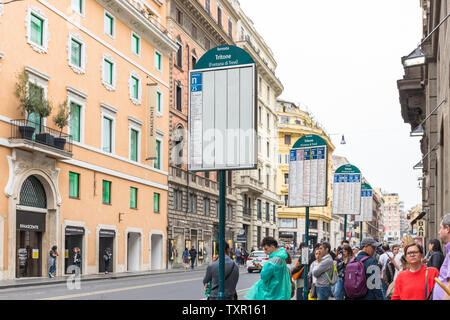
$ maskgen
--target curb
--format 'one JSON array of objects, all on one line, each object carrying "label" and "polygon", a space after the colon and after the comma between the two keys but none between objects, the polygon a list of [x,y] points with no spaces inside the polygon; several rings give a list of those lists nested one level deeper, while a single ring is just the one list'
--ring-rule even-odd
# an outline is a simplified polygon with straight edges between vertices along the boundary
[{"label": "curb", "polygon": [[[100,276],[85,278],[81,277],[80,281],[86,281],[111,280],[111,279],[115,280],[119,279],[140,277],[147,276],[166,274],[177,273],[188,273],[183,269],[174,269],[177,271],[168,271],[173,269],[167,269],[167,271],[149,273],[129,274],[123,274],[121,273],[109,276],[108,277],[104,276],[100,277]],[[0,290],[5,289],[10,289],[24,287],[31,287],[58,284],[66,283],[70,275],[68,275],[61,279],[50,280],[43,282],[19,283],[4,285],[0,285]],[[205,268],[199,267],[193,271],[201,271],[206,270],[206,266]]]}]

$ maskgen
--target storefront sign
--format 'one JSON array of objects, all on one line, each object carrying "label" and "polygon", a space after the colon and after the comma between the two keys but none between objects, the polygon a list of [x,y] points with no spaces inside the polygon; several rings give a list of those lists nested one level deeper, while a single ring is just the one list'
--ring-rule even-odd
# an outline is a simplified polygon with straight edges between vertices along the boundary
[{"label": "storefront sign", "polygon": [[327,206],[327,144],[325,140],[316,135],[305,135],[296,142],[290,151],[289,174],[289,193],[288,197],[289,201],[289,207],[314,207]]},{"label": "storefront sign", "polygon": [[154,84],[153,86],[149,86],[148,91],[148,110],[147,133],[147,145],[146,160],[154,159],[157,157],[156,150],[156,141],[155,114],[157,99],[157,88]]},{"label": "storefront sign", "polygon": [[32,258],[35,259],[39,259],[39,249],[33,249],[32,252]]},{"label": "storefront sign", "polygon": [[18,230],[34,231],[39,232],[45,232],[45,221],[46,213],[31,212],[18,210],[16,212],[16,225]]},{"label": "storefront sign", "polygon": [[421,237],[426,238],[426,221],[423,219],[419,219],[421,220],[417,220],[417,237]]},{"label": "storefront sign", "polygon": [[84,228],[80,227],[76,227],[68,226],[65,229],[65,235],[83,235],[84,233]]},{"label": "storefront sign", "polygon": [[102,237],[110,237],[114,238],[115,236],[115,231],[111,230],[109,230],[101,229],[99,233],[99,236]]}]

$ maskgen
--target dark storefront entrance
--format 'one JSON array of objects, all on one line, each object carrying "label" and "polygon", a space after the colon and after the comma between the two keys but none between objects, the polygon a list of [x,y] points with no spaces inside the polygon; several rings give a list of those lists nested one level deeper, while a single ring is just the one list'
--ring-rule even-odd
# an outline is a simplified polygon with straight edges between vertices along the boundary
[{"label": "dark storefront entrance", "polygon": [[[16,278],[25,277],[38,277],[42,276],[42,259],[43,255],[42,248],[42,233],[45,232],[45,213],[22,211],[17,209],[16,216],[17,227],[16,236]],[[43,258],[47,258],[45,254]]]},{"label": "dark storefront entrance", "polygon": [[111,252],[113,255],[114,249],[114,245],[115,231],[111,230],[109,230],[101,229],[99,233],[99,272],[103,272],[107,271],[109,272],[113,272],[113,265],[114,257],[112,254],[111,259],[111,264],[110,262],[109,266],[108,270],[105,270],[105,261],[103,257],[105,253],[105,248],[110,248]]},{"label": "dark storefront entrance", "polygon": [[[69,267],[74,264],[74,247],[78,247],[82,256],[83,256],[83,247],[82,247],[84,232],[84,228],[78,227],[67,226],[65,229],[65,273],[73,273],[68,271]],[[80,272],[82,273],[82,269]]]}]

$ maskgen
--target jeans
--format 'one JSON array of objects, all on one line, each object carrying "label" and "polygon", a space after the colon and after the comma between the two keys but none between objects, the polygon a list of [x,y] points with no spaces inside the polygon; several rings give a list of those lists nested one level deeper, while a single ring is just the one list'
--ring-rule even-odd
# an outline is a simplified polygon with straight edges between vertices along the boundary
[{"label": "jeans", "polygon": [[344,300],[345,293],[344,288],[344,278],[339,277],[337,282],[335,286],[334,296],[336,300]]},{"label": "jeans", "polygon": [[325,287],[316,287],[316,291],[318,300],[328,300],[331,295],[331,287],[329,286]]},{"label": "jeans", "polygon": [[194,269],[195,261],[195,256],[193,259],[191,256],[191,268]]},{"label": "jeans", "polygon": [[50,266],[49,271],[49,275],[54,273],[56,270],[56,264],[52,264],[54,265]]},{"label": "jeans", "polygon": [[296,289],[296,300],[304,300],[304,288],[302,287],[300,287]]},{"label": "jeans", "polygon": [[382,289],[381,287],[382,291],[383,299],[386,300],[386,296],[387,288],[384,283],[384,281],[382,281]]}]

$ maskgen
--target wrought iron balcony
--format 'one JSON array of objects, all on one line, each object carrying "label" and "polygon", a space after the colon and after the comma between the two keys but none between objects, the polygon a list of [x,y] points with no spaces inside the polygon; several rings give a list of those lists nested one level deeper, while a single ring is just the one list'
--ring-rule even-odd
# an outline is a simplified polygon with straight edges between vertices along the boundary
[{"label": "wrought iron balcony", "polygon": [[17,147],[26,150],[43,152],[57,158],[72,158],[72,148],[73,144],[72,140],[72,136],[55,129],[53,129],[32,121],[23,119],[19,119],[17,120],[11,120],[11,134],[9,140],[13,147]]}]

